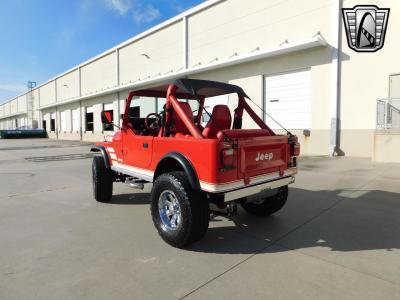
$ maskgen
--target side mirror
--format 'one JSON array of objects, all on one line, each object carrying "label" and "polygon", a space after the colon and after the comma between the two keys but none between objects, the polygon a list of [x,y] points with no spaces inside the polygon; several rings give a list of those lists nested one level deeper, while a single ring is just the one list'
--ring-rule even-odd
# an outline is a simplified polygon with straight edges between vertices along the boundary
[{"label": "side mirror", "polygon": [[101,122],[106,125],[112,125],[113,123],[111,113],[108,111],[105,111],[101,112]]}]

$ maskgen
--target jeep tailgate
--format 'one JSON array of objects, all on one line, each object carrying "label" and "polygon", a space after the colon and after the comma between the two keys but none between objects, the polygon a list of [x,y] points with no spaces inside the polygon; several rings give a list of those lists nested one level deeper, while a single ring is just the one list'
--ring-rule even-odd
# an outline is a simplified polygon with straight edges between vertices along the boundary
[{"label": "jeep tailgate", "polygon": [[283,171],[287,169],[289,155],[288,154],[289,149],[288,144],[288,136],[270,136],[266,137],[259,137],[248,139],[237,139],[238,149],[238,174],[239,178],[246,178],[262,174],[266,174],[279,171]]}]

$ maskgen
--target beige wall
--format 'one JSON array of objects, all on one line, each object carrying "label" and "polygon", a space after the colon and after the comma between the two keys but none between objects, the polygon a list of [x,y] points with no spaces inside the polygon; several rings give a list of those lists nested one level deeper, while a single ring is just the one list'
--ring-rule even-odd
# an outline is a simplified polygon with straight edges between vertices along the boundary
[{"label": "beige wall", "polygon": [[55,83],[56,82],[52,81],[47,84],[41,87],[40,88],[40,102],[41,106],[44,106],[55,103],[56,102]]},{"label": "beige wall", "polygon": [[81,83],[82,95],[87,95],[87,94],[96,92],[116,86],[116,56],[115,51],[81,68]]},{"label": "beige wall", "polygon": [[4,106],[4,111],[5,115],[10,115],[11,113],[11,103],[9,102],[7,103],[5,103]]},{"label": "beige wall", "polygon": [[373,157],[374,137],[374,129],[342,129],[341,134],[341,150],[344,152],[346,156],[365,157]]},{"label": "beige wall", "polygon": [[27,110],[27,100],[26,95],[24,95],[19,97],[18,96],[17,102],[18,100],[18,112],[23,112]]},{"label": "beige wall", "polygon": [[[382,8],[387,7],[391,8],[384,47],[376,53],[361,53],[355,52],[348,47],[346,35],[343,31],[342,46],[343,51],[342,58],[342,82],[341,105],[342,148],[346,155],[355,156],[362,156],[373,157],[373,133],[376,125],[376,100],[380,98],[384,98],[388,96],[389,74],[400,72],[400,62],[397,58],[400,52],[400,41],[398,37],[400,25],[400,2],[395,0],[375,0],[364,4],[374,4]],[[352,7],[360,3],[354,0],[349,0],[345,2],[345,7]]]},{"label": "beige wall", "polygon": [[399,148],[400,150],[400,130],[395,131],[383,132],[378,132],[374,137],[374,155],[373,159],[378,162],[395,162],[400,163]]},{"label": "beige wall", "polygon": [[198,63],[206,64],[216,58],[220,60],[226,59],[234,54],[247,54],[258,47],[262,49],[276,47],[286,40],[293,42],[310,38],[320,30],[324,36],[329,42],[331,35],[331,8],[334,0],[318,0],[302,1],[300,6],[297,0],[279,1],[251,0],[251,2],[240,0],[229,0],[220,3],[211,8],[189,17],[189,67]]},{"label": "beige wall", "polygon": [[14,114],[18,112],[18,99],[15,99],[11,101],[10,104],[10,114]]},{"label": "beige wall", "polygon": [[[171,70],[175,71],[183,67],[183,29],[182,22],[180,21],[148,36],[120,49],[119,53],[120,69],[120,83],[124,84],[149,77],[153,77],[160,73],[163,74]],[[141,54],[149,55],[150,59],[147,58]]]},{"label": "beige wall", "polygon": [[56,80],[57,88],[57,102],[61,102],[68,99],[79,96],[79,70],[75,70],[61,77]]}]

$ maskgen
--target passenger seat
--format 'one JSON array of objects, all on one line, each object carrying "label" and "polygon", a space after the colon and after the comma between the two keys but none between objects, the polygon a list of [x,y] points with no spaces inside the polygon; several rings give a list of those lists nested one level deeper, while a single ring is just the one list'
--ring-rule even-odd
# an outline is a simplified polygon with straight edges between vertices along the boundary
[{"label": "passenger seat", "polygon": [[228,106],[226,105],[216,105],[213,109],[210,120],[208,122],[202,133],[202,135],[206,138],[210,138],[212,139],[217,138],[217,135],[219,131],[230,129],[232,120],[230,111]]}]

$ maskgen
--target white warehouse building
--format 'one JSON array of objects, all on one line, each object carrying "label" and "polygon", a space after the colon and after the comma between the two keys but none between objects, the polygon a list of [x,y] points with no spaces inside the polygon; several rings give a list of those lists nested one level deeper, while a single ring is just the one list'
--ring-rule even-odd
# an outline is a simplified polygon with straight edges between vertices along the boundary
[{"label": "white warehouse building", "polygon": [[[349,8],[363,3],[353,0],[313,0],[305,1],[285,0],[209,0],[132,38],[125,42],[39,85],[29,92],[0,105],[0,129],[10,129],[23,126],[45,128],[50,138],[90,141],[102,140],[113,129],[102,126],[100,115],[103,110],[113,111],[114,120],[124,112],[124,101],[129,91],[161,84],[183,77],[221,81],[239,85],[243,88],[253,101],[299,137],[302,153],[306,155],[330,155],[335,152],[341,155],[366,157],[379,161],[399,161],[400,135],[400,123],[394,122],[400,115],[400,81],[400,62],[397,58],[400,51],[400,2],[396,0],[372,0],[368,3],[384,8],[391,8],[384,47],[375,53],[358,53],[349,48],[341,11],[342,6]],[[140,115],[160,111],[163,99],[137,99],[135,103],[140,104]],[[254,108],[274,130],[280,128],[252,103]],[[233,108],[233,99],[228,96],[217,99]]]}]

